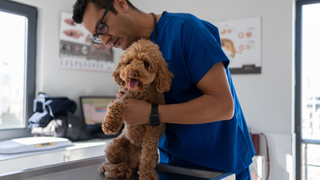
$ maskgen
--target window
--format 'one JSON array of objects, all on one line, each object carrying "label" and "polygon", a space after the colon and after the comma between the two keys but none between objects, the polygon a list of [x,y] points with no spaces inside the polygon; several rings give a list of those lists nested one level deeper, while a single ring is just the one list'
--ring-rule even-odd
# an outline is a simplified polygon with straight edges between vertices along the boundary
[{"label": "window", "polygon": [[[296,65],[296,70],[295,119],[296,145],[296,179],[299,180],[303,179],[304,180],[318,179],[320,176],[320,157],[319,153],[320,147],[320,130],[315,127],[318,120],[317,111],[319,108],[320,86],[319,82],[320,74],[318,68],[320,65],[318,50],[318,43],[320,40],[320,26],[317,19],[320,15],[320,0],[297,0],[296,7]],[[301,126],[302,115],[306,113],[310,111],[309,126]],[[307,104],[309,99],[309,103],[315,104],[310,108]]]},{"label": "window", "polygon": [[10,1],[0,1],[0,22],[1,26],[0,31],[0,47],[1,51],[0,56],[0,140],[26,136],[30,136],[30,130],[28,130],[27,121],[33,112],[33,100],[35,97],[35,73],[36,67],[36,27],[37,9],[33,7],[24,5]]}]

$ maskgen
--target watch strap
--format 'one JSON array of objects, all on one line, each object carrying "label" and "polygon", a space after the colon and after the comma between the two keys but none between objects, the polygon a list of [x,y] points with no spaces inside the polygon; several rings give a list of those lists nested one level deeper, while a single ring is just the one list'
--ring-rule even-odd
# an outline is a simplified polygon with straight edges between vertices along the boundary
[{"label": "watch strap", "polygon": [[158,104],[152,104],[151,110],[151,114],[149,118],[149,122],[151,126],[159,126],[160,124],[160,115],[158,113]]},{"label": "watch strap", "polygon": [[151,115],[159,115],[158,112],[158,104],[152,104],[151,113]]}]

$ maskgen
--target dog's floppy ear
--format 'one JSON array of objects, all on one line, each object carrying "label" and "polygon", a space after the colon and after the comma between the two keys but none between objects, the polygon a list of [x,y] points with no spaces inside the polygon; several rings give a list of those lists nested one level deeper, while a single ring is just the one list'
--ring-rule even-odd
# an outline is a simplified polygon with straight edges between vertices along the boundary
[{"label": "dog's floppy ear", "polygon": [[173,76],[174,77],[173,73],[169,72],[168,67],[163,58],[161,65],[160,63],[157,74],[157,76],[154,81],[154,86],[155,86],[157,91],[161,93],[166,92],[168,92],[170,89],[171,84],[172,80]]},{"label": "dog's floppy ear", "polygon": [[112,75],[116,83],[120,86],[125,86],[125,82],[120,78],[120,70],[122,66],[122,64],[123,63],[119,62],[115,70]]}]

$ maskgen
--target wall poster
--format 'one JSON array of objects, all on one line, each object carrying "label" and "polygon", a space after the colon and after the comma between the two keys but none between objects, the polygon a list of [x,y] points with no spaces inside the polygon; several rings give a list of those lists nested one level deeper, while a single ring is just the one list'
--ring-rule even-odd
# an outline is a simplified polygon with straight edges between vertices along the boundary
[{"label": "wall poster", "polygon": [[217,22],[213,23],[219,30],[220,34],[222,48],[225,53],[230,61],[229,67],[231,74],[261,73],[261,17],[253,17],[251,18],[247,18],[235,20],[230,20]]},{"label": "wall poster", "polygon": [[91,43],[91,37],[90,33],[86,30],[82,24],[76,24],[72,19],[72,14],[63,12],[61,16],[60,29],[60,68],[97,71],[112,72],[114,69],[114,55],[112,47],[109,45],[99,45]]}]

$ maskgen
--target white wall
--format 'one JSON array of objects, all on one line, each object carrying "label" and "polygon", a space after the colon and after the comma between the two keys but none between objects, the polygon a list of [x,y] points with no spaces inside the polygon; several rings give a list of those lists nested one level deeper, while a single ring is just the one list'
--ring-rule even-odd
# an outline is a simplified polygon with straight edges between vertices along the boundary
[{"label": "white wall", "polygon": [[[235,87],[247,121],[248,126],[255,132],[262,132],[267,135],[270,147],[271,165],[271,170],[270,179],[280,179],[285,180],[294,178],[292,159],[294,155],[292,143],[294,136],[293,130],[294,108],[294,30],[294,18],[295,0],[182,0],[131,0],[132,3],[145,12],[154,12],[158,14],[165,10],[169,12],[185,12],[194,14],[200,18],[211,22],[234,19],[261,16],[262,22],[262,73],[253,75],[232,75]],[[66,96],[77,101],[80,95],[85,95],[93,89],[93,95],[114,95],[119,87],[114,83],[111,73],[106,73],[87,71],[69,70],[59,69],[59,28],[61,12],[72,12],[72,6],[75,0],[57,0],[53,1],[43,0],[18,0],[22,2],[33,5],[39,8],[38,34],[37,79],[37,92],[43,91],[53,96]],[[116,64],[123,51],[116,49],[115,54]],[[261,153],[265,153],[264,147]],[[79,115],[79,109],[76,114]]]}]

